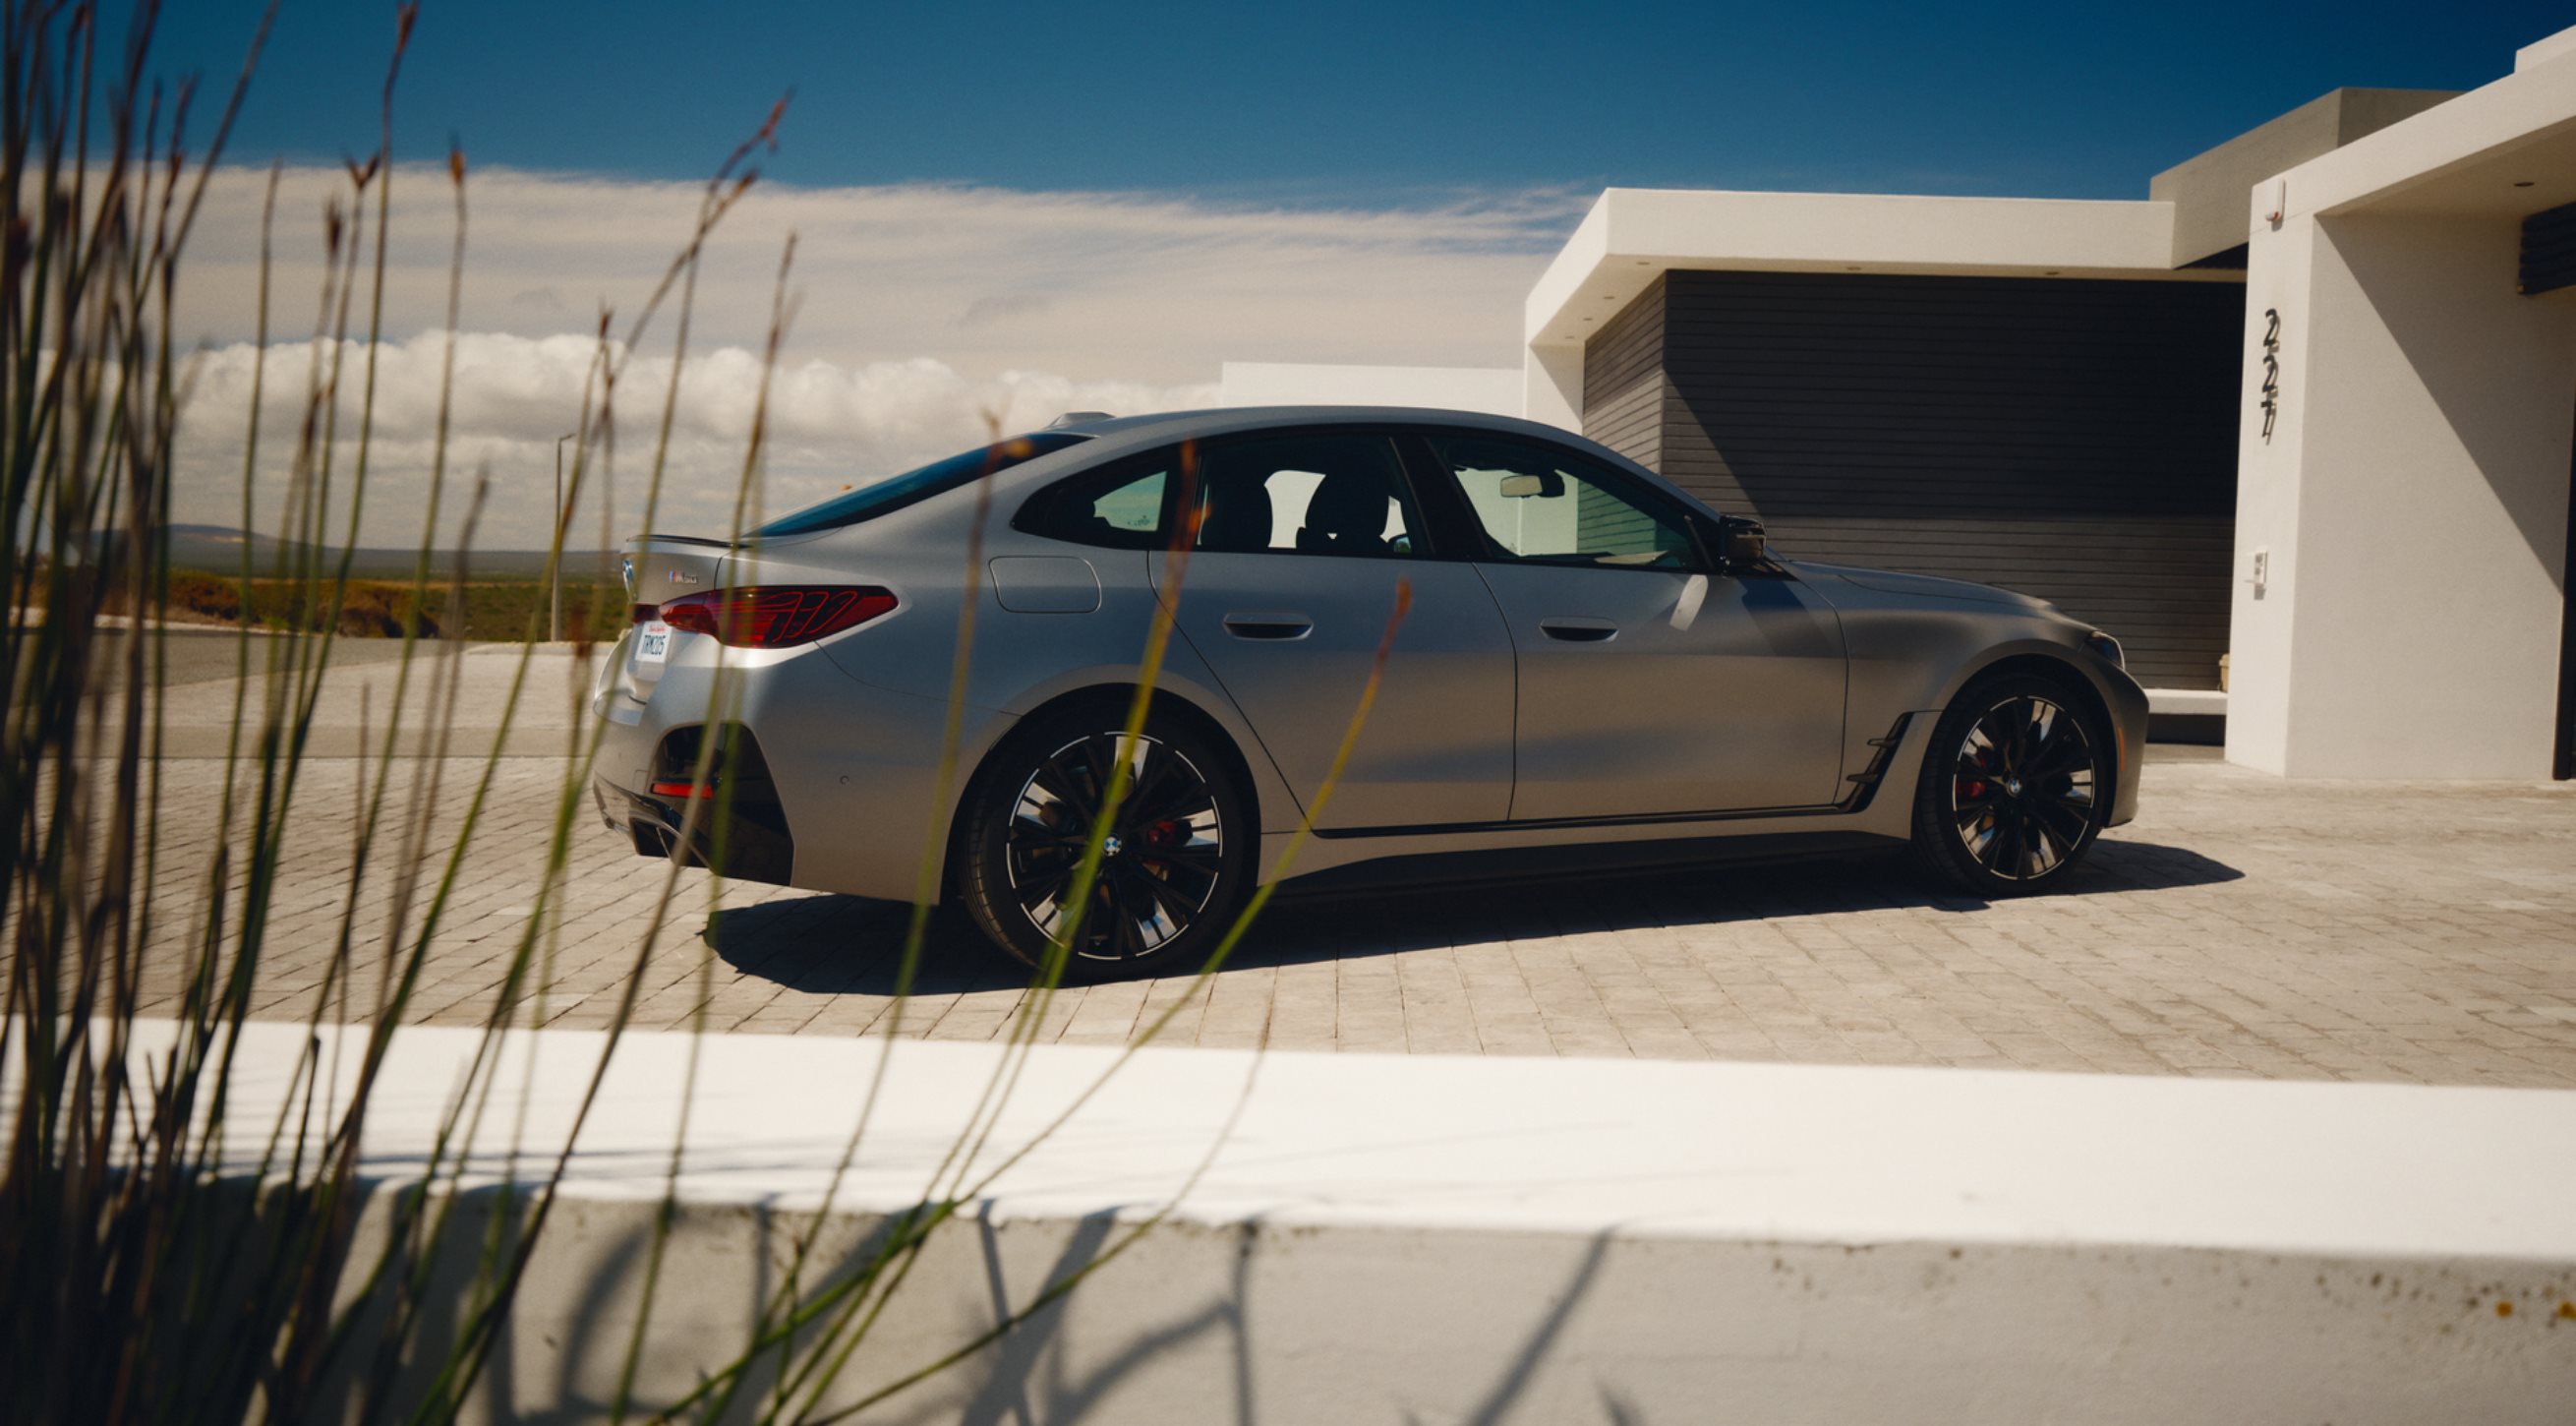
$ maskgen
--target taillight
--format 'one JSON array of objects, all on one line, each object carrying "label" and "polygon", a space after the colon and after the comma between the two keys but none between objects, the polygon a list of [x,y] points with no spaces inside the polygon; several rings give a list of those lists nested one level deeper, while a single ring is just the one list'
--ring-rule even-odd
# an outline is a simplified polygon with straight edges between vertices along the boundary
[{"label": "taillight", "polygon": [[673,628],[711,635],[730,647],[775,648],[807,643],[865,623],[895,609],[898,600],[887,590],[874,587],[840,586],[766,586],[706,592],[687,596],[659,605],[660,619]]}]

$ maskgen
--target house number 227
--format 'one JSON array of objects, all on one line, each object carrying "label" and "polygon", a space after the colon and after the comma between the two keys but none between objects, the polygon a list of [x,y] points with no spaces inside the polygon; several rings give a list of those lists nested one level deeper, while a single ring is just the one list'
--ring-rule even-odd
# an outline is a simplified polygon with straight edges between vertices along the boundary
[{"label": "house number 227", "polygon": [[2272,438],[2279,407],[2280,341],[2281,317],[2276,307],[2265,311],[2266,327],[2263,339],[2263,357],[2264,375],[2261,387],[2261,438],[2267,442]]}]

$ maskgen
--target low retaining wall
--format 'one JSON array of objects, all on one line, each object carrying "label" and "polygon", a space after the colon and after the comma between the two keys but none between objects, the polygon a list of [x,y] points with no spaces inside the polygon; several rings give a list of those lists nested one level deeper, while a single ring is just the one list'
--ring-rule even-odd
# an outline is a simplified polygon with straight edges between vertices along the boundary
[{"label": "low retaining wall", "polygon": [[[1108,1422],[2085,1420],[2564,1421],[2576,1387],[2576,1093],[1744,1064],[1246,1053],[1148,1049],[938,1239],[831,1400],[845,1400],[937,1358],[1121,1235],[1223,1144],[1172,1218],[1000,1346],[869,1413],[868,1421]],[[664,1401],[735,1351],[795,1232],[817,1208],[884,1043],[725,1035],[701,1041],[677,1218],[647,1341],[639,1397]],[[605,1405],[628,1340],[691,1055],[686,1036],[627,1036],[480,1402],[492,1415],[574,1419]],[[916,1202],[1002,1055],[991,1044],[898,1043],[864,1152],[828,1213],[822,1262],[862,1253],[885,1214]],[[517,1036],[477,1157],[496,1172],[523,1107],[529,1148],[556,1146],[601,1040],[586,1031]],[[405,1030],[366,1140],[369,1160],[395,1183],[415,1168],[474,1038],[470,1031]],[[1015,1150],[1113,1061],[1108,1049],[1046,1046],[1033,1054],[985,1158]],[[249,1117],[284,1086],[302,1029],[253,1026],[234,1114]]]}]

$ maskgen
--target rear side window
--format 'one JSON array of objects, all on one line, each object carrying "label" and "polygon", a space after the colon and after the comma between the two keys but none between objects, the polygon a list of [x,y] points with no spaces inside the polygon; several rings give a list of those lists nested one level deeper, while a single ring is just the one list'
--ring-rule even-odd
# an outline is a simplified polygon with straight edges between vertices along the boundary
[{"label": "rear side window", "polygon": [[1038,432],[979,447],[917,469],[863,486],[765,525],[752,532],[755,537],[798,535],[845,527],[882,515],[1089,439],[1082,435],[1066,432]]},{"label": "rear side window", "polygon": [[1029,499],[1013,522],[1016,529],[1049,538],[1105,548],[1146,549],[1163,547],[1162,525],[1167,490],[1176,480],[1177,450],[1164,450],[1081,473],[1045,488]]}]

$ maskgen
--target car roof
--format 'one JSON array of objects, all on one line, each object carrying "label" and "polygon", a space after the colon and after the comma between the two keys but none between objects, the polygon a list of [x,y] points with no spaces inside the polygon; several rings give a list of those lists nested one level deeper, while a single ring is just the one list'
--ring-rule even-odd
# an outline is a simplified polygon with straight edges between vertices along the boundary
[{"label": "car roof", "polygon": [[1558,438],[1569,435],[1565,430],[1518,418],[1458,410],[1418,407],[1331,405],[1282,405],[1215,408],[1078,421],[1048,428],[1103,438],[1120,437],[1120,445],[1225,433],[1284,425],[1387,424],[1467,426]]},{"label": "car roof", "polygon": [[[1466,428],[1520,435],[1585,449],[1606,458],[1674,498],[1713,512],[1697,497],[1633,459],[1573,430],[1520,418],[1460,410],[1422,407],[1335,405],[1219,407],[1215,408],[1072,422],[1049,429],[1093,438],[1080,447],[1060,453],[1062,459],[1087,463],[1104,458],[1117,458],[1175,441],[1298,426],[1372,425]],[[1063,468],[1055,458],[1040,458],[1010,473],[1032,483],[1053,479]]]},{"label": "car roof", "polygon": [[[1576,431],[1520,418],[1463,410],[1410,406],[1282,405],[1211,408],[1121,417],[1076,413],[1029,434],[1080,438],[1008,465],[992,475],[994,489],[1014,496],[1090,468],[1180,441],[1298,427],[1385,426],[1482,430],[1568,445],[1610,462],[1670,497],[1713,514],[1713,507],[1641,463]],[[925,511],[953,504],[958,485],[905,504]],[[828,536],[834,530],[817,530],[767,538],[791,541]]]}]

